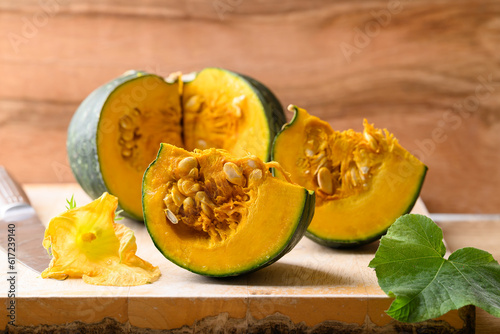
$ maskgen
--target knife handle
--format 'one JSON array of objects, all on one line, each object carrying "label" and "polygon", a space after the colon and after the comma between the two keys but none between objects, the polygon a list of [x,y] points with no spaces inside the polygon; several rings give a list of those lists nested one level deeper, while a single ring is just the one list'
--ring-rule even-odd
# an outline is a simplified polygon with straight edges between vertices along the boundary
[{"label": "knife handle", "polygon": [[16,206],[22,204],[26,204],[30,205],[29,199],[24,191],[20,185],[14,180],[3,166],[0,166],[0,212],[4,211],[10,207]]}]

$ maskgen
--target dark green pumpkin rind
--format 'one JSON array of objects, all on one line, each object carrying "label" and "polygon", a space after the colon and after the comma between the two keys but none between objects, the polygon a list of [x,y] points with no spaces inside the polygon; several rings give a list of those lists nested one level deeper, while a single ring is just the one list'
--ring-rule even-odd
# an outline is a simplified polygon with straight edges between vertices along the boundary
[{"label": "dark green pumpkin rind", "polygon": [[315,209],[315,191],[310,191],[306,189],[306,198],[303,212],[300,218],[301,222],[288,243],[286,248],[282,250],[279,256],[276,260],[280,258],[292,250],[302,238],[306,233],[309,226],[312,221],[314,215]]},{"label": "dark green pumpkin rind", "polygon": [[[343,240],[327,239],[318,236],[308,231],[304,234],[310,239],[320,244],[331,248],[342,249],[349,249],[354,248],[368,244],[375,241],[379,239],[386,234],[388,229],[393,222],[391,222],[389,226],[385,229],[381,231],[376,232],[372,235],[368,237],[361,239]],[[416,187],[413,198],[409,202],[407,208],[400,213],[396,219],[400,216],[411,212],[418,198],[425,179],[428,168],[424,164],[424,166],[418,187]]]},{"label": "dark green pumpkin rind", "polygon": [[274,140],[276,136],[281,130],[284,124],[286,124],[286,117],[281,103],[275,95],[265,85],[254,79],[246,75],[241,74],[237,74],[242,77],[248,81],[253,87],[260,99],[265,102],[261,104],[263,104],[266,115],[268,121],[268,125],[270,133],[269,147],[268,152],[268,160],[272,160],[272,152]]},{"label": "dark green pumpkin rind", "polygon": [[[86,193],[93,199],[100,197],[105,192],[110,192],[102,175],[97,148],[97,142],[98,138],[101,112],[107,102],[112,96],[113,92],[120,86],[133,80],[151,75],[144,72],[134,71],[129,74],[124,75],[113,80],[97,88],[80,104],[71,121],[68,129],[67,146],[68,159],[73,173],[77,181]],[[129,213],[120,203],[120,208],[124,210],[123,215],[133,219],[142,220],[142,218]]]},{"label": "dark green pumpkin rind", "polygon": [[295,229],[288,239],[283,243],[283,247],[280,249],[268,259],[257,265],[237,271],[225,273],[221,274],[222,273],[199,272],[178,262],[160,247],[159,243],[157,243],[155,235],[150,231],[147,212],[147,208],[145,204],[145,197],[147,189],[147,179],[150,168],[156,163],[164,146],[165,145],[161,144],[157,157],[148,167],[143,175],[142,194],[142,207],[144,215],[144,223],[148,231],[155,246],[163,255],[167,259],[180,267],[197,274],[209,277],[222,277],[237,276],[254,272],[272,264],[277,261],[286,254],[291,251],[296,244],[301,240],[313,218],[315,206],[315,193],[304,188],[305,193],[302,213],[296,222]]}]

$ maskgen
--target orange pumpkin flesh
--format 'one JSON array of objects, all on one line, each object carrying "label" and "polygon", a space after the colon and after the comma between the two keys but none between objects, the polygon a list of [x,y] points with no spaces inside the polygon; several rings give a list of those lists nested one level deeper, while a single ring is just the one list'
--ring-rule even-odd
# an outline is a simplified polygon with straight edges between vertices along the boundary
[{"label": "orange pumpkin flesh", "polygon": [[342,132],[334,131],[329,124],[294,106],[289,106],[290,110],[295,112],[295,116],[276,137],[273,147],[273,157],[291,176],[292,181],[316,192],[317,197],[315,215],[307,233],[310,238],[322,244],[338,248],[359,246],[379,238],[399,216],[410,211],[418,197],[426,173],[427,167],[398,144],[398,140],[386,130],[376,129],[365,120],[362,134],[351,130]]},{"label": "orange pumpkin flesh", "polygon": [[[222,150],[211,149],[205,150],[196,150],[192,153],[168,144],[162,144],[157,158],[145,172],[143,183],[143,206],[146,226],[156,246],[168,259],[182,267],[202,275],[213,276],[231,276],[250,272],[271,264],[293,248],[302,236],[310,222],[314,209],[314,194],[299,186],[273,177],[268,170],[269,166],[253,155],[237,158]],[[194,158],[195,164],[180,172],[185,161]],[[242,177],[228,177],[228,172],[236,170],[236,174],[230,174]]]}]

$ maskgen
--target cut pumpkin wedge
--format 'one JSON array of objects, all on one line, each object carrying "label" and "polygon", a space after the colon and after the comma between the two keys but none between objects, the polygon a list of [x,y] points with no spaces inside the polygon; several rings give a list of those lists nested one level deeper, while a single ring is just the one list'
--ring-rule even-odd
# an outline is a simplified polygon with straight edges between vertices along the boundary
[{"label": "cut pumpkin wedge", "polygon": [[[295,113],[294,117],[275,138],[272,159],[278,162],[290,174],[291,180],[317,193],[315,216],[307,232],[307,236],[319,243],[336,248],[348,248],[362,245],[380,238],[398,217],[410,211],[418,197],[428,168],[402,147],[394,136],[386,130],[377,129],[365,120],[363,133],[359,133],[352,130],[342,132],[334,131],[329,124],[295,106],[288,107]],[[283,177],[283,173],[277,172],[278,177]]]},{"label": "cut pumpkin wedge", "polygon": [[275,262],[294,247],[305,233],[314,213],[314,193],[300,186],[273,177],[269,171],[270,165],[263,162],[257,157],[252,155],[236,158],[226,151],[217,149],[197,150],[189,152],[168,144],[162,144],[156,159],[145,172],[143,182],[143,208],[146,226],[156,246],[167,259],[188,270],[205,276],[233,276],[254,271]]}]

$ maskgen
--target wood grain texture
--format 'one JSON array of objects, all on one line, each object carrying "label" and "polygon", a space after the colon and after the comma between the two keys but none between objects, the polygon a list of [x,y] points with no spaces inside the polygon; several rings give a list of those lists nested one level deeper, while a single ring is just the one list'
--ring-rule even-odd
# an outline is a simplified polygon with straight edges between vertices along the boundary
[{"label": "wood grain texture", "polygon": [[83,98],[95,88],[131,68],[141,69],[164,75],[174,71],[188,72],[210,66],[220,66],[253,76],[269,86],[285,105],[294,103],[327,120],[336,129],[361,128],[362,118],[393,131],[402,144],[421,158],[430,167],[422,195],[431,212],[499,212],[500,201],[492,195],[500,188],[499,151],[500,138],[500,3],[494,0],[442,1],[331,1],[193,0],[184,2],[151,0],[138,3],[131,0],[119,1],[22,0],[14,2],[0,1],[0,31],[5,32],[0,39],[0,71],[5,74],[0,79],[0,161],[22,182],[74,182],[65,155],[66,129],[74,111]]}]

